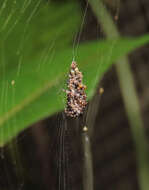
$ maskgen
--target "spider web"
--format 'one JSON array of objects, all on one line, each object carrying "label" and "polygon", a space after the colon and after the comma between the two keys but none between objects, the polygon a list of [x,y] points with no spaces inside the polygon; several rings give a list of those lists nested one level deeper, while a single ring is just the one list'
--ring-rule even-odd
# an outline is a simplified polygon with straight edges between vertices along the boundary
[{"label": "spider web", "polygon": [[[6,107],[8,107],[10,103],[12,107],[15,103],[15,83],[19,78],[26,53],[23,51],[26,47],[26,41],[30,36],[30,32],[31,22],[35,21],[34,18],[38,14],[43,3],[42,0],[26,0],[18,2],[17,0],[9,1],[11,0],[5,0],[0,2],[0,16],[5,19],[1,19],[1,23],[0,34],[2,35],[0,57],[1,55],[1,60],[0,71],[2,79],[5,79],[5,74],[8,69],[13,69],[16,64],[17,66],[17,76],[16,80],[12,79],[12,81],[7,81],[5,82],[1,81],[3,85],[2,89],[0,91],[1,94],[0,99],[0,103],[4,102],[4,106],[1,111],[5,111]],[[17,190],[25,189],[25,178],[24,174],[22,170],[23,164],[20,158],[20,152],[16,142],[14,142],[15,147],[11,146],[7,149],[3,150],[2,148],[0,153],[2,166],[2,172],[5,176],[0,178],[0,183],[3,189],[12,189],[19,189]],[[67,140],[65,137],[65,133],[67,129],[66,123],[66,119],[58,116],[57,119],[59,123],[56,127],[57,127],[57,134],[58,144],[59,148],[57,148],[57,163],[58,187],[59,190],[65,190],[69,187],[68,177],[68,161],[70,167],[69,153],[65,143]],[[56,45],[59,34],[58,30],[56,37],[52,40],[47,41],[46,45],[39,57],[41,61],[36,67],[36,72],[40,72],[47,60],[51,60],[49,62],[51,65],[54,58],[54,53],[56,49]],[[85,25],[87,21],[87,17],[89,5],[88,0],[82,13],[82,18],[81,25],[79,29],[75,34],[73,43],[72,44],[72,60],[77,60],[78,54],[78,47],[80,42],[83,41],[83,34],[85,31]],[[14,42],[17,43],[15,51],[13,51],[14,41],[12,39],[12,46],[7,48],[7,41],[10,40],[10,36],[17,28],[18,24],[23,28],[15,36],[11,36],[18,42]],[[12,167],[14,167],[14,173],[16,173],[17,182],[15,182],[14,178],[10,179],[9,169],[7,159],[7,152],[9,152],[9,156],[12,160]],[[11,84],[13,88],[11,99],[8,103],[8,89]],[[16,122],[17,118],[14,116],[13,123],[9,124],[15,131]],[[59,89],[60,93],[59,96],[61,101],[65,101],[61,95],[62,88],[66,88],[63,86]],[[96,26],[97,38],[100,36],[101,31],[99,31],[98,25]],[[98,82],[98,73],[93,84]],[[100,63],[97,70],[100,70],[102,63]],[[51,1],[45,1],[44,3],[48,5]],[[112,55],[112,50],[114,44],[111,44],[111,53]],[[25,132],[21,138],[25,138],[26,135]],[[3,139],[3,133],[1,133],[0,138]],[[9,60],[12,59],[13,64],[8,64],[12,61]],[[28,56],[30,49],[26,52]],[[25,12],[27,16],[24,18]],[[109,60],[111,55],[109,55],[108,55]],[[4,178],[5,180],[1,183]],[[11,56],[7,56],[10,54]],[[118,8],[117,13],[118,15]]]}]

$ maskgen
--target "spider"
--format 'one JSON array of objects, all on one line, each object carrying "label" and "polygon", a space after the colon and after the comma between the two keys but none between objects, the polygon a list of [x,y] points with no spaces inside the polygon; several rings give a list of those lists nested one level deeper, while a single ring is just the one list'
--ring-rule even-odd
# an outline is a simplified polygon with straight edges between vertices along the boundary
[{"label": "spider", "polygon": [[86,105],[87,104],[85,91],[86,87],[87,86],[83,85],[82,80],[83,77],[82,72],[80,72],[75,61],[74,60],[71,64],[70,71],[68,77],[67,87],[68,89],[64,92],[66,92],[67,100],[67,102],[65,110],[66,115],[72,117],[76,117],[83,113],[84,109],[85,109]]}]

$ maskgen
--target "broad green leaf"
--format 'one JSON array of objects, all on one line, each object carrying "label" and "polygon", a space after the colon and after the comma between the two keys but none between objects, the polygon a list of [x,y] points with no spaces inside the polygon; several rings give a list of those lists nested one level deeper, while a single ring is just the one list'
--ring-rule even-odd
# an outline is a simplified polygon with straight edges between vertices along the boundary
[{"label": "broad green leaf", "polygon": [[[5,0],[0,2],[0,50],[0,120],[3,122],[9,114],[7,114],[9,110],[15,107],[16,110],[19,110],[26,105],[28,101],[32,101],[39,93],[43,94],[42,90],[38,90],[47,80],[52,79],[53,74],[57,74],[50,71],[47,78],[41,78],[40,73],[44,74],[44,65],[49,64],[55,54],[66,48],[68,48],[72,42],[73,37],[75,36],[78,30],[81,17],[80,14],[80,10],[77,2],[72,0],[65,3],[55,3],[55,1],[50,1],[36,0],[32,1],[24,0]],[[7,134],[11,135],[6,139],[4,135],[2,126],[0,133],[0,140],[1,144],[8,141],[10,136],[11,136],[12,137],[20,131],[16,133],[14,129],[17,124],[13,118],[13,127],[9,127],[13,130],[11,132],[6,126]],[[18,89],[25,83],[27,86],[18,93]],[[35,90],[39,91],[34,93],[26,100],[24,99]],[[13,85],[13,79],[15,82],[13,90],[11,89],[10,84],[11,82]],[[52,84],[51,82],[43,87],[45,91],[47,87]],[[23,98],[26,102],[22,103]],[[33,113],[31,107],[30,111]],[[36,59],[38,61],[32,61]],[[15,106],[19,104],[21,106]],[[5,114],[5,117],[1,116]],[[36,72],[36,74],[32,73]]]},{"label": "broad green leaf", "polygon": [[[47,60],[44,64],[38,58],[35,62],[30,62],[27,64],[23,64],[19,77],[17,74],[17,66],[12,70],[5,73],[5,76],[1,82],[0,80],[0,87],[1,91],[0,96],[0,103],[1,107],[0,112],[0,145],[2,146],[9,141],[19,133],[33,123],[63,109],[65,105],[64,98],[65,96],[62,90],[66,81],[67,73],[69,69],[70,64],[72,60],[72,48],[66,48],[60,51],[54,52],[51,56],[51,60]],[[149,35],[133,39],[120,39],[108,41],[102,41],[86,43],[79,45],[77,52],[77,60],[79,68],[83,71],[84,77],[84,82],[87,86],[87,94],[89,99],[92,96],[96,87],[97,83],[101,78],[105,72],[109,69],[113,62],[130,52],[144,44],[149,42]]]},{"label": "broad green leaf", "polygon": [[[34,59],[38,57],[44,62],[48,59],[50,59],[53,51],[60,51],[64,48],[69,46],[72,42],[72,40],[76,33],[77,33],[81,17],[79,8],[77,2],[69,0],[71,1],[62,4],[60,3],[46,3],[46,1],[40,0],[34,0],[30,1],[26,0],[14,0],[16,1],[8,0],[4,0],[4,2],[0,7],[0,45],[0,57],[1,61],[0,66],[0,74],[5,76],[5,72],[13,69],[17,66],[18,75],[19,74],[22,64],[26,64]],[[2,9],[4,3],[5,3],[5,7]]]}]

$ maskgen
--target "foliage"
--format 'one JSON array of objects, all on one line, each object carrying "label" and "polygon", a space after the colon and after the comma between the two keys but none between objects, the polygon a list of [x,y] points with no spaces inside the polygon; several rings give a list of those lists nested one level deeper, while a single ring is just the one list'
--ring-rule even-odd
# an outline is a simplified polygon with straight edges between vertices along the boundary
[{"label": "foliage", "polygon": [[[38,0],[32,1],[29,5],[26,0],[24,3],[18,0],[15,5],[10,1],[5,0],[6,6],[2,9],[0,9],[0,21],[1,27],[0,32],[2,37],[0,43],[1,48],[0,57],[1,61],[0,66],[0,74],[1,76],[0,87],[0,145],[2,146],[14,137],[20,132],[35,122],[63,109],[65,105],[64,99],[65,95],[62,90],[65,85],[67,73],[72,59],[72,53],[73,49],[71,45],[72,40],[79,28],[79,24],[81,19],[80,12],[77,4],[72,2],[66,3],[61,6],[55,3],[46,4]],[[89,99],[93,94],[97,83],[103,75],[118,58],[125,55],[139,46],[143,45],[149,41],[149,35],[148,35],[134,39],[123,39],[103,41],[97,41],[80,44],[77,50],[78,55],[77,60],[80,70],[82,70],[84,75],[84,82],[87,86],[87,94]]]}]

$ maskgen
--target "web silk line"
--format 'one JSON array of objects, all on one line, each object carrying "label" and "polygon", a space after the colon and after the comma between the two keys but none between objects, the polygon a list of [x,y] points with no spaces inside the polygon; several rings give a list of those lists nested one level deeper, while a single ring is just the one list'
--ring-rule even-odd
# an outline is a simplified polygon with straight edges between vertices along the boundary
[{"label": "web silk line", "polygon": [[78,48],[80,40],[81,35],[85,21],[85,18],[86,16],[89,3],[88,0],[87,1],[85,9],[82,20],[80,28],[79,33],[76,33],[73,44],[73,56],[72,61],[75,61],[75,58],[77,55]]}]

